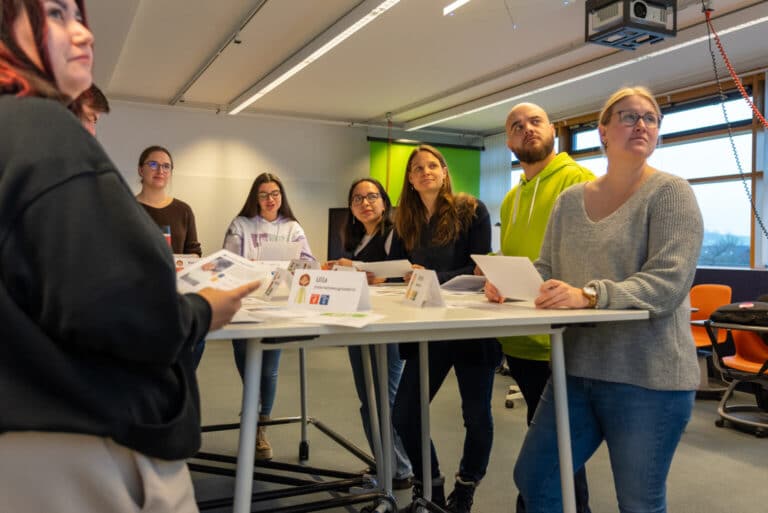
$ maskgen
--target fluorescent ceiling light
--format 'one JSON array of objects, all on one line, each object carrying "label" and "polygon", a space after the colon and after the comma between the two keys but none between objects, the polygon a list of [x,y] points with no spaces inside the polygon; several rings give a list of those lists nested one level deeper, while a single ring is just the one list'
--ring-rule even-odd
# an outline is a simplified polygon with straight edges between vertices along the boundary
[{"label": "fluorescent ceiling light", "polygon": [[443,15],[445,16],[451,14],[456,10],[467,3],[471,0],[455,0],[455,1],[443,8]]},{"label": "fluorescent ceiling light", "polygon": [[[228,108],[228,114],[233,115],[237,114],[296,74],[382,14],[398,3],[401,0],[369,0],[351,11],[320,36],[297,53],[298,63],[296,58],[291,58],[232,102]],[[329,34],[336,34],[329,40],[325,41]],[[374,9],[367,8],[374,3]]]},{"label": "fluorescent ceiling light", "polygon": [[[547,85],[522,93],[510,96],[505,96],[494,101],[473,107],[463,109],[459,108],[445,110],[443,116],[439,113],[422,117],[423,121],[415,120],[404,124],[404,131],[413,131],[468,115],[506,103],[519,100],[544,92],[555,89],[599,75],[603,74],[652,58],[657,57],[690,46],[707,41],[710,36],[704,35],[681,43],[675,44],[659,50],[589,72],[552,84]],[[717,31],[719,36],[721,36],[742,30],[758,24],[768,22],[768,15],[760,18],[731,27]]]}]

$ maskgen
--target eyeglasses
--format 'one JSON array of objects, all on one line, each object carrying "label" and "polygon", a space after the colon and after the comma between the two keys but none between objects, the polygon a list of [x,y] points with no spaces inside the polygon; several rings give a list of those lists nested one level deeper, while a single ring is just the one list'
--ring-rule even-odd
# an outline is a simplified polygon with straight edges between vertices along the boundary
[{"label": "eyeglasses", "polygon": [[169,173],[172,169],[172,165],[169,163],[160,163],[153,160],[145,161],[144,165],[149,167],[152,170],[158,172]]},{"label": "eyeglasses", "polygon": [[381,197],[381,195],[377,193],[367,193],[369,194],[363,195],[356,194],[352,196],[351,201],[353,205],[362,205],[363,200],[367,200],[369,204],[373,203]]},{"label": "eyeglasses", "polygon": [[663,116],[649,112],[642,114],[632,111],[617,111],[620,122],[624,125],[630,127],[634,127],[641,118],[647,128],[655,128],[659,126]]},{"label": "eyeglasses", "polygon": [[281,197],[281,190],[277,189],[270,192],[262,192],[258,193],[258,199],[264,201],[271,197],[273,199],[277,199]]}]

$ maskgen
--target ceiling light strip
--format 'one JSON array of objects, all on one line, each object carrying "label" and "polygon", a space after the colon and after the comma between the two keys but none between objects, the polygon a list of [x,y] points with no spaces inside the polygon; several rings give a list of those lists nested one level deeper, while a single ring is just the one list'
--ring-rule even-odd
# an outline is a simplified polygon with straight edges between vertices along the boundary
[{"label": "ceiling light strip", "polygon": [[[407,122],[403,125],[404,131],[413,131],[468,115],[506,103],[523,99],[537,94],[555,89],[596,76],[611,72],[636,63],[663,55],[707,40],[709,36],[703,35],[678,44],[674,44],[646,54],[597,69],[574,77],[509,96],[509,91],[495,94],[488,98],[443,111]],[[768,22],[768,15],[724,29],[717,31],[721,36],[748,28],[758,24]],[[489,99],[495,97],[499,98],[495,100]],[[622,52],[612,55],[620,55]],[[477,106],[471,107],[472,103]]]},{"label": "ceiling light strip", "polygon": [[[401,0],[369,0],[354,9],[317,38],[310,43],[231,103],[227,108],[229,115],[236,115],[262,97],[298,73],[303,69],[398,3]],[[376,6],[370,9],[370,5]],[[332,38],[325,41],[328,37]]]},{"label": "ceiling light strip", "polygon": [[471,0],[457,0],[447,5],[443,10],[443,15],[446,16],[452,14],[456,10],[467,3]]}]

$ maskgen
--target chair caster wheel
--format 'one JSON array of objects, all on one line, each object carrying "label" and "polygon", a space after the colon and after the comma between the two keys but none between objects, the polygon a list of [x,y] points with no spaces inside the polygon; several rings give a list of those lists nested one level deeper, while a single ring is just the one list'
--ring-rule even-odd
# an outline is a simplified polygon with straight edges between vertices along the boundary
[{"label": "chair caster wheel", "polygon": [[758,438],[764,438],[768,436],[768,431],[764,430],[765,429],[757,428],[754,434]]},{"label": "chair caster wheel", "polygon": [[506,400],[505,403],[505,407],[508,408],[514,408],[515,404],[514,405],[514,400]]},{"label": "chair caster wheel", "polygon": [[309,446],[308,442],[304,442],[306,441],[300,443],[299,450],[299,460],[302,461],[307,461],[309,458]]},{"label": "chair caster wheel", "polygon": [[714,422],[715,424],[715,426],[721,428],[725,427],[725,423],[724,419],[718,419]]}]

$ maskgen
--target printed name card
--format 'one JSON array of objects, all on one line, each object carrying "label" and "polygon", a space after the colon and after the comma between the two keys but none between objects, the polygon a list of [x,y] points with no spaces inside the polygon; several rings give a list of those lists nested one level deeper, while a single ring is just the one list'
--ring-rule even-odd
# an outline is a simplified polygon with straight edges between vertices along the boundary
[{"label": "printed name card", "polygon": [[277,267],[272,272],[272,276],[266,288],[264,288],[263,297],[267,299],[285,298],[287,296],[286,292],[290,289],[293,277],[287,269]]},{"label": "printed name card", "polygon": [[370,300],[366,274],[362,272],[342,272],[311,270],[296,270],[288,301],[288,308],[306,309],[337,312],[351,312],[370,309]]},{"label": "printed name card", "polygon": [[413,272],[405,293],[405,303],[418,307],[429,306],[445,307],[440,288],[438,279],[435,270],[416,269]]},{"label": "printed name card", "polygon": [[187,268],[196,263],[200,260],[199,256],[195,254],[173,254],[174,260],[177,273],[183,271]]}]

